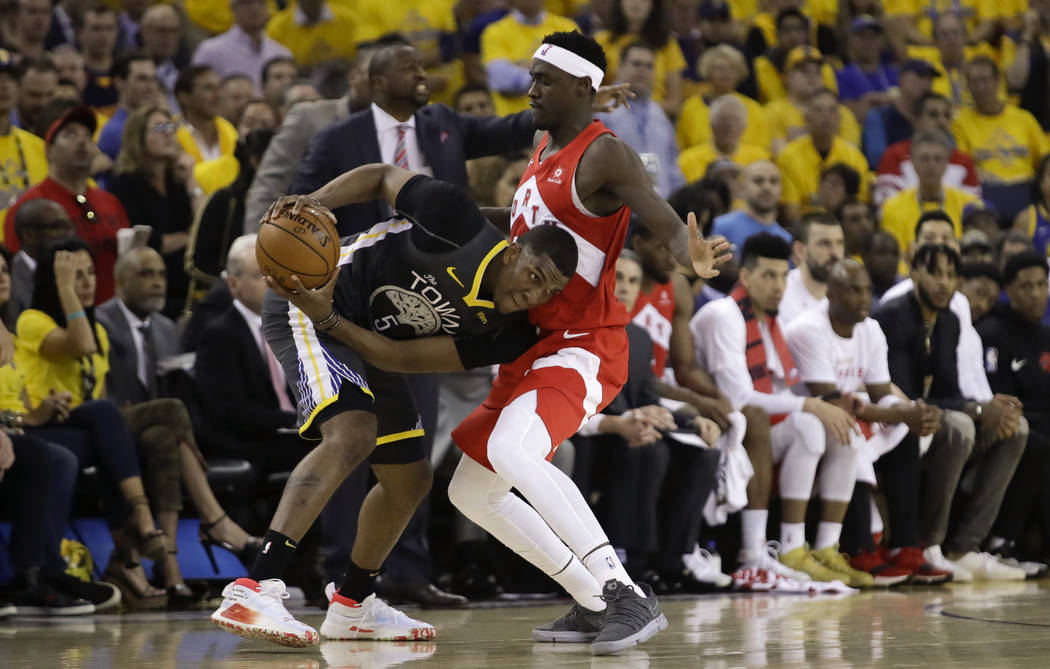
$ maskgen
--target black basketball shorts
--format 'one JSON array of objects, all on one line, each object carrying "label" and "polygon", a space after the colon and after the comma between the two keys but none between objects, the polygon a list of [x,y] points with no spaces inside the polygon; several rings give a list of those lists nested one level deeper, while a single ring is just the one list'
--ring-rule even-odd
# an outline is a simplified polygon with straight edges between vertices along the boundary
[{"label": "black basketball shorts", "polygon": [[317,440],[321,438],[320,426],[328,419],[343,412],[356,410],[372,412],[377,418],[377,446],[369,457],[370,462],[376,464],[405,464],[425,458],[422,422],[406,379],[401,375],[382,371],[364,363],[356,353],[325,333],[317,332],[309,318],[291,303],[268,291],[263,304],[263,327],[267,341],[281,365],[297,402],[300,435],[307,439]]}]

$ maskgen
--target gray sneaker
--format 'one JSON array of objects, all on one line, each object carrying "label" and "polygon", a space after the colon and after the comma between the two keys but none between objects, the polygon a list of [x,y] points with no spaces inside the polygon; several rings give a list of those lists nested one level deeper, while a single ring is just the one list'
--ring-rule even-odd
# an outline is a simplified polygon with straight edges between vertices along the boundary
[{"label": "gray sneaker", "polygon": [[598,612],[591,611],[575,603],[568,613],[555,621],[533,629],[534,640],[540,642],[581,643],[590,642],[597,637],[602,627],[604,611]]},{"label": "gray sneaker", "polygon": [[646,597],[641,597],[630,587],[615,580],[609,580],[604,584],[602,598],[608,604],[600,633],[592,642],[591,649],[593,655],[607,655],[627,649],[648,640],[668,626],[668,621],[662,613],[657,599],[648,585],[643,583],[636,583]]}]

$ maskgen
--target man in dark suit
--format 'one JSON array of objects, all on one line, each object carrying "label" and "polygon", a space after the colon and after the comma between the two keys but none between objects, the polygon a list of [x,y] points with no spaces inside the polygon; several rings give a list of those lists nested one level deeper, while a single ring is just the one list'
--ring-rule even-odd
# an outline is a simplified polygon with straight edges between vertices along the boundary
[{"label": "man in dark suit", "polygon": [[180,354],[179,339],[175,323],[159,312],[165,304],[166,273],[163,258],[149,246],[130,250],[118,258],[115,268],[116,295],[96,309],[97,319],[106,329],[110,342],[110,370],[106,380],[107,394],[121,404],[136,404],[157,398],[158,361]]},{"label": "man in dark suit", "polygon": [[295,431],[297,416],[284,376],[262,334],[261,307],[267,287],[255,258],[255,235],[244,235],[235,240],[228,254],[225,276],[234,303],[211,321],[204,330],[196,351],[195,372],[198,387],[205,405],[205,410],[216,432],[224,438],[213,440],[222,443],[223,452],[215,454],[248,459],[260,473],[291,469],[308,450]]},{"label": "man in dark suit", "polygon": [[28,202],[16,212],[14,223],[14,230],[19,242],[20,249],[14,256],[11,269],[12,287],[11,291],[12,317],[16,316],[28,307],[31,303],[37,256],[42,248],[49,243],[75,234],[75,228],[64,208],[57,203],[47,199],[41,198]]},{"label": "man in dark suit", "polygon": [[[1024,578],[1024,571],[1005,566],[980,552],[979,545],[988,537],[1006,490],[1024,450],[1029,428],[1021,412],[1021,404],[1015,397],[998,394],[991,401],[980,403],[964,396],[960,390],[956,354],[960,331],[960,321],[948,307],[957,283],[960,257],[953,247],[939,244],[920,245],[911,262],[914,290],[882,304],[873,316],[886,335],[890,376],[893,383],[911,400],[922,399],[943,409],[941,426],[923,460],[922,469],[928,472],[921,506],[918,500],[918,475],[914,467],[900,469],[883,487],[897,496],[911,496],[901,506],[919,510],[920,538],[926,547],[922,557],[936,568],[952,571],[954,581]],[[949,533],[949,515],[963,468],[969,462],[974,470],[974,486]]]},{"label": "man in dark suit", "polygon": [[[313,192],[337,176],[359,165],[382,162],[427,174],[463,187],[467,186],[466,159],[524,150],[531,146],[536,131],[531,110],[506,117],[480,118],[459,114],[442,104],[427,104],[429,96],[426,75],[419,52],[408,44],[395,44],[376,50],[368,67],[373,99],[371,106],[334,123],[315,135],[292,183],[291,192],[299,194]],[[364,230],[390,216],[389,206],[379,200],[335,209],[340,233],[344,235]]]}]

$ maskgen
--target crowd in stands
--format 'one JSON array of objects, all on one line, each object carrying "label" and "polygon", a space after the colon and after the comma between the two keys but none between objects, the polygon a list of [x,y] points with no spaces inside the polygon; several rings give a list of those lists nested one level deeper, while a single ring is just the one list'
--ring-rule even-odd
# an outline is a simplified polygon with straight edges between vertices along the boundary
[{"label": "crowd in stands", "polygon": [[[111,608],[187,608],[209,593],[182,578],[175,539],[180,518],[197,517],[202,546],[232,551],[250,565],[286,476],[311,445],[297,435],[294,398],[262,332],[260,314],[266,284],[254,256],[255,234],[270,203],[286,193],[309,193],[356,165],[383,161],[464,187],[482,207],[509,207],[533,144],[530,56],[548,33],[577,29],[593,36],[608,57],[605,85],[629,83],[633,99],[596,116],[637,152],[656,190],[684,218],[694,212],[704,232],[729,239],[734,257],[713,280],[698,280],[638,224],[617,266],[617,295],[630,313],[630,379],[619,397],[558,449],[555,459],[588,497],[630,573],[665,593],[723,589],[801,591],[1042,576],[1050,549],[1050,320],[1047,274],[1050,244],[1050,13],[1049,0],[1006,3],[928,0],[140,0],[14,0],[0,11],[0,492],[11,538],[0,542],[14,578],[0,590],[0,612],[76,615]],[[459,606],[512,589],[552,590],[450,506],[445,488],[459,453],[448,434],[486,395],[493,376],[485,370],[411,380],[439,480],[384,566],[380,595],[427,606]],[[371,474],[362,466],[332,497],[289,579],[317,602],[325,580],[339,580]],[[115,548],[97,555],[99,581],[72,576],[63,539],[72,516],[104,516]],[[335,210],[342,235],[361,232],[395,213],[378,200]],[[251,483],[231,496],[213,488],[212,469],[232,462],[251,468]]]}]

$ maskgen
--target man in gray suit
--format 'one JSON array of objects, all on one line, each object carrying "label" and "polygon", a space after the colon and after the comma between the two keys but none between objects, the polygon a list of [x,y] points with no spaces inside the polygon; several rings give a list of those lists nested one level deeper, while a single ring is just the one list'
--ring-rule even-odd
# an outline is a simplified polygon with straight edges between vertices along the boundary
[{"label": "man in gray suit", "polygon": [[38,255],[43,247],[54,241],[75,235],[75,227],[64,208],[56,202],[43,198],[39,198],[25,203],[15,214],[14,229],[20,249],[14,256],[11,269],[12,290],[11,295],[12,312],[10,317],[15,317],[31,304],[34,278]]},{"label": "man in gray suit", "polygon": [[244,234],[258,233],[261,218],[273,201],[286,194],[296,175],[299,162],[304,157],[313,137],[326,126],[368,106],[371,101],[368,73],[369,60],[376,47],[360,44],[357,55],[348,75],[349,89],[346,95],[336,100],[320,100],[297,103],[288,110],[280,127],[272,138],[246,197],[245,206]]},{"label": "man in gray suit", "polygon": [[116,295],[96,309],[97,320],[105,327],[111,344],[110,361],[111,367],[106,380],[107,395],[120,404],[135,404],[157,398],[157,384],[158,360],[180,354],[179,339],[174,322],[160,313],[164,306],[166,291],[166,277],[164,260],[153,248],[143,247],[130,250],[119,257],[115,266]]}]

